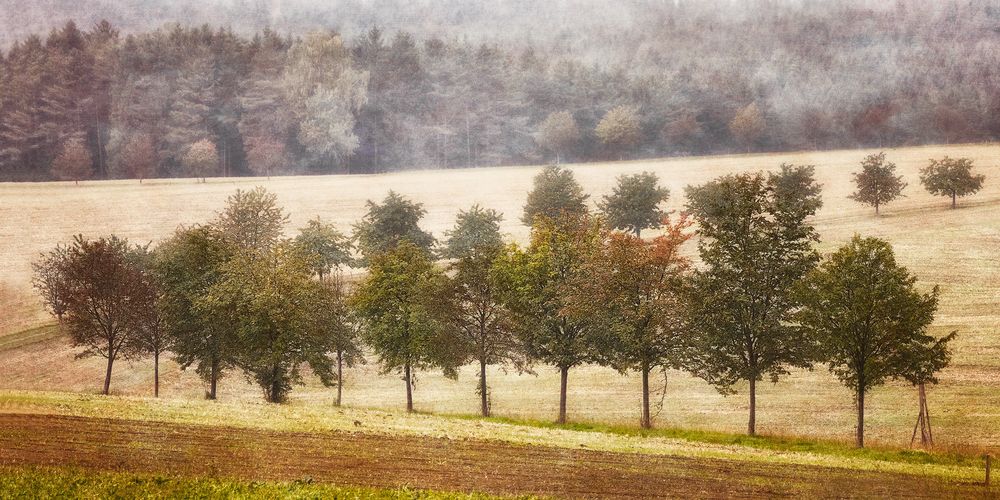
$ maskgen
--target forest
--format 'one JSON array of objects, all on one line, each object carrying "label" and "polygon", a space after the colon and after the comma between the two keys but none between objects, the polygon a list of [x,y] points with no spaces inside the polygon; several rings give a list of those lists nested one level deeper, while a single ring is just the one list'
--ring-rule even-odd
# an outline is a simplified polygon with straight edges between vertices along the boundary
[{"label": "forest", "polygon": [[[485,29],[488,9],[477,3],[463,11],[427,5],[425,25],[389,15],[383,20],[344,10],[343,22],[304,23],[304,10],[289,11],[274,28],[248,14],[242,23],[192,25],[97,21],[61,21],[46,34],[24,34],[0,46],[0,180],[17,181],[381,172],[417,168],[455,168],[728,153],[890,146],[995,140],[1000,132],[1000,99],[997,95],[1000,48],[1000,9],[979,0],[968,2],[900,2],[889,6],[859,1],[830,4],[751,2],[743,8],[716,9],[727,2],[625,2],[619,16],[607,16],[604,25],[582,22],[574,35],[563,26],[550,34],[513,7],[496,14],[516,26],[507,32]],[[433,17],[444,12],[466,12],[459,18]],[[629,18],[629,30],[612,29],[624,18]]]}]

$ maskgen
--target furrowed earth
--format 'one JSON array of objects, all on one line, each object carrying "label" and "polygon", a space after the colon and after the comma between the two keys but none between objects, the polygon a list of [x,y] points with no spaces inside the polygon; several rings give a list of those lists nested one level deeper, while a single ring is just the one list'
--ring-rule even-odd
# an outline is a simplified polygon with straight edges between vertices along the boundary
[{"label": "furrowed earth", "polygon": [[[155,245],[178,227],[210,220],[234,191],[261,185],[276,193],[290,216],[289,235],[317,215],[346,231],[365,211],[364,201],[381,199],[390,188],[424,204],[428,213],[422,225],[439,237],[453,224],[455,213],[476,203],[505,212],[504,230],[512,241],[525,242],[527,231],[518,218],[537,166],[488,169],[408,172],[373,176],[335,176],[258,179],[173,180],[64,183],[0,184],[0,415],[0,461],[5,464],[69,465],[143,473],[183,472],[198,476],[216,473],[199,465],[230,452],[249,458],[271,456],[271,451],[242,448],[217,430],[239,427],[246,442],[272,443],[294,435],[303,441],[286,447],[313,454],[336,464],[372,449],[395,450],[394,439],[414,439],[409,426],[429,424],[397,414],[405,399],[402,381],[370,364],[348,370],[344,391],[345,405],[400,421],[374,435],[369,421],[361,429],[289,426],[282,428],[241,420],[244,408],[267,413],[258,390],[234,372],[220,382],[220,402],[204,403],[202,381],[168,360],[161,365],[161,403],[144,400],[152,391],[152,361],[122,362],[115,365],[110,403],[98,411],[67,393],[94,394],[104,380],[102,359],[75,359],[76,352],[45,314],[30,287],[31,263],[40,253],[78,234],[95,237],[112,233]],[[857,233],[885,238],[893,244],[899,261],[919,277],[921,287],[941,286],[941,304],[932,332],[939,335],[958,330],[952,363],[928,394],[937,450],[963,457],[1000,452],[1000,216],[1000,145],[984,144],[886,149],[908,183],[904,198],[883,208],[881,216],[847,198],[860,160],[874,151],[854,150],[652,160],[570,166],[594,203],[611,190],[616,176],[646,170],[656,172],[671,192],[670,209],[683,209],[685,187],[731,172],[777,169],[782,163],[814,164],[825,204],[814,220],[823,240],[819,251],[830,252]],[[962,458],[943,472],[917,462],[892,467],[875,458],[807,453],[792,460],[759,459],[759,448],[735,445],[720,451],[697,440],[674,446],[632,444],[595,450],[596,442],[619,439],[597,431],[589,450],[554,438],[513,441],[507,438],[541,430],[512,424],[490,433],[468,435],[469,445],[428,440],[407,466],[421,482],[361,481],[339,467],[290,463],[262,469],[260,479],[286,480],[308,475],[327,482],[392,488],[402,485],[440,490],[569,495],[584,492],[585,472],[594,474],[595,495],[657,486],[662,494],[835,496],[843,485],[857,486],[872,495],[925,494],[962,497],[982,473],[980,461]],[[811,371],[796,371],[776,384],[758,385],[758,432],[823,443],[848,443],[853,436],[854,408],[850,392],[821,366]],[[737,434],[745,428],[747,405],[745,390],[725,398],[701,380],[679,372],[669,372],[653,425],[664,428]],[[577,422],[632,428],[639,423],[640,379],[590,365],[569,372],[569,418]],[[558,372],[536,365],[536,375],[490,370],[492,409],[496,416],[529,421],[552,421],[558,405]],[[896,381],[873,391],[866,410],[868,442],[876,448],[907,448],[917,413],[916,389]],[[928,195],[919,184],[919,167],[944,155],[975,159],[975,170],[986,175],[985,189],[951,209],[949,199]],[[419,374],[415,395],[417,410],[434,414],[469,415],[478,410],[474,370],[466,367],[455,382],[432,372]],[[295,387],[285,411],[319,423],[333,413],[334,391],[306,376],[306,386]],[[61,433],[79,446],[60,460],[60,440],[43,438],[32,450],[8,449],[11,436]],[[142,430],[141,421],[171,420],[178,442]],[[169,450],[170,464],[149,464],[127,449]],[[458,472],[466,466],[500,474],[478,488]],[[124,443],[101,451],[102,427],[122,430]],[[538,456],[538,468],[517,469],[514,456],[527,451]],[[259,479],[239,464],[221,471],[226,477]],[[175,422],[175,406],[189,404],[205,410]],[[380,477],[405,479],[406,471],[385,469]],[[476,420],[445,419],[453,427],[476,426]],[[129,411],[137,400],[146,408],[141,418]],[[384,467],[369,460],[361,468]],[[95,432],[70,432],[75,425]],[[206,418],[222,428],[203,427]]]}]

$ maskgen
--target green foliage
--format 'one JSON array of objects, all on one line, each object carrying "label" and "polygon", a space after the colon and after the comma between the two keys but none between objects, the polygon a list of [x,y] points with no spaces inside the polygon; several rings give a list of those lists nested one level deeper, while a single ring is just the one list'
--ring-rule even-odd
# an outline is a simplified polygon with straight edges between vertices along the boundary
[{"label": "green foliage", "polygon": [[239,254],[224,264],[222,278],[207,290],[199,305],[217,321],[227,324],[234,334],[234,364],[261,387],[268,402],[283,402],[294,383],[302,383],[299,368],[305,362],[325,385],[332,385],[335,378],[327,352],[334,351],[333,336],[319,328],[314,313],[321,306],[322,285],[312,279],[311,263],[287,241],[272,248],[258,258],[251,258],[246,254]]},{"label": "green foliage", "polygon": [[483,416],[489,415],[488,386],[486,379],[486,365],[514,366],[518,371],[526,370],[528,362],[516,330],[514,318],[503,302],[504,293],[509,284],[502,268],[496,263],[504,249],[500,228],[501,214],[493,210],[483,209],[476,205],[469,210],[459,212],[454,229],[447,233],[445,255],[456,260],[450,266],[453,276],[448,283],[449,308],[445,309],[445,318],[470,359],[478,361],[480,367],[478,391],[480,395]]},{"label": "green foliage", "polygon": [[692,293],[692,326],[698,342],[697,374],[726,394],[738,380],[750,380],[751,412],[750,434],[754,432],[755,383],[768,375],[774,382],[792,366],[810,366],[811,353],[801,331],[788,322],[797,304],[792,292],[794,286],[820,259],[811,246],[819,237],[808,219],[820,206],[818,191],[813,183],[811,167],[785,166],[779,174],[752,173],[724,176],[701,186],[688,188],[688,207],[698,223],[699,251],[704,267],[694,273]]},{"label": "green foliage", "polygon": [[456,345],[442,322],[440,311],[446,305],[444,301],[447,278],[433,263],[425,250],[404,238],[398,245],[386,252],[374,255],[370,260],[369,273],[357,287],[351,299],[351,304],[362,326],[365,339],[379,359],[383,372],[401,372],[407,385],[408,409],[411,409],[412,371],[440,367],[448,377],[457,377],[456,369],[462,357],[461,346]]},{"label": "green foliage", "polygon": [[214,399],[216,384],[225,369],[233,364],[235,347],[235,337],[229,325],[216,319],[211,308],[205,307],[204,302],[209,290],[224,279],[224,266],[237,252],[215,226],[194,226],[179,229],[174,235],[159,246],[156,253],[155,267],[158,281],[162,287],[160,305],[166,331],[171,339],[172,350],[181,369],[194,365],[198,374],[210,385],[209,397]]},{"label": "green foliage", "polygon": [[658,185],[659,179],[653,172],[643,172],[639,174],[618,176],[617,184],[611,194],[605,196],[600,206],[607,223],[611,228],[630,231],[639,235],[643,229],[657,228],[661,227],[662,220],[667,214],[659,206],[669,198],[669,191],[665,188]]},{"label": "green foliage", "polygon": [[939,290],[935,287],[930,294],[923,294],[915,289],[916,278],[896,263],[892,248],[887,242],[874,238],[862,238],[856,235],[851,242],[834,253],[804,280],[800,294],[803,307],[795,316],[817,346],[817,358],[828,364],[831,372],[847,387],[854,391],[858,404],[858,445],[863,446],[864,395],[871,389],[891,378],[905,378],[917,384],[932,380],[935,372],[947,365],[948,355],[946,344],[954,334],[940,341],[926,333],[937,308]]},{"label": "green foliage", "polygon": [[426,213],[423,205],[409,200],[391,190],[381,204],[369,200],[367,204],[368,210],[362,220],[355,224],[353,238],[365,261],[369,261],[379,254],[391,251],[405,239],[425,251],[429,251],[434,243],[433,236],[419,227],[419,221]]},{"label": "green foliage", "polygon": [[349,266],[354,262],[351,255],[352,245],[351,240],[332,225],[324,222],[318,217],[309,221],[306,227],[302,228],[295,240],[297,246],[311,262],[313,272],[322,281],[333,270],[338,270],[343,266]]},{"label": "green foliage", "polygon": [[931,159],[929,165],[921,169],[920,179],[929,193],[942,196],[951,196],[953,209],[956,205],[956,198],[976,193],[982,188],[986,176],[979,174],[973,174],[971,170],[973,161],[968,158],[959,158],[953,159],[946,156],[940,160]]},{"label": "green foliage", "polygon": [[550,219],[578,216],[587,213],[586,201],[588,197],[576,180],[571,170],[565,169],[558,166],[546,166],[534,179],[533,188],[528,194],[521,221],[525,224],[531,226],[537,217],[544,217]]},{"label": "green foliage", "polygon": [[277,196],[260,186],[248,191],[238,190],[227,199],[226,206],[213,224],[218,227],[221,235],[236,249],[247,254],[265,253],[274,247],[281,239],[288,216],[277,203]]},{"label": "green foliage", "polygon": [[484,258],[489,260],[504,248],[503,240],[500,230],[500,223],[503,219],[503,215],[492,209],[484,209],[477,204],[467,210],[462,210],[457,215],[454,229],[446,233],[445,247],[441,255],[446,258],[463,260]]},{"label": "green foliage", "polygon": [[878,215],[880,206],[890,202],[901,196],[902,191],[907,185],[903,180],[902,176],[895,176],[896,165],[891,162],[885,162],[885,152],[867,156],[862,162],[862,171],[853,174],[857,190],[849,197],[854,200],[874,207]]}]

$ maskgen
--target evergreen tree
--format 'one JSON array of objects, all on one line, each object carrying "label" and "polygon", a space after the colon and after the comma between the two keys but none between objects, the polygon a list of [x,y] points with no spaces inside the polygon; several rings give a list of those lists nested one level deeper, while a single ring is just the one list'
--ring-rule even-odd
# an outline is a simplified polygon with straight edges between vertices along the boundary
[{"label": "evergreen tree", "polygon": [[533,226],[535,218],[542,217],[553,220],[565,217],[573,217],[583,215],[588,212],[586,202],[588,195],[584,194],[582,188],[576,180],[571,170],[556,166],[548,166],[534,177],[533,188],[528,194],[521,221],[526,225]]},{"label": "evergreen tree", "polygon": [[434,242],[433,236],[419,227],[419,221],[427,213],[422,204],[411,201],[391,190],[381,204],[367,200],[368,211],[361,221],[354,225],[353,238],[364,259],[369,261],[378,254],[390,251],[404,239],[424,250],[429,252]]}]

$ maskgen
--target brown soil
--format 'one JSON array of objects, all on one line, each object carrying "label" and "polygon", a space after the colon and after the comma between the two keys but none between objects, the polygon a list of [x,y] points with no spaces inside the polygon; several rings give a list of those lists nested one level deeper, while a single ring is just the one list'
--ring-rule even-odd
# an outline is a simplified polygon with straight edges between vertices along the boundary
[{"label": "brown soil", "polygon": [[644,498],[669,496],[694,498],[783,496],[808,497],[966,497],[983,495],[981,486],[951,484],[913,476],[859,472],[833,468],[772,465],[735,461],[599,452],[590,450],[514,445],[498,442],[377,435],[360,433],[297,433],[121,420],[41,415],[0,414],[0,465],[60,465],[105,470],[227,477],[258,480],[293,480],[305,478],[344,485],[397,487],[510,494],[533,494],[572,497]]}]

